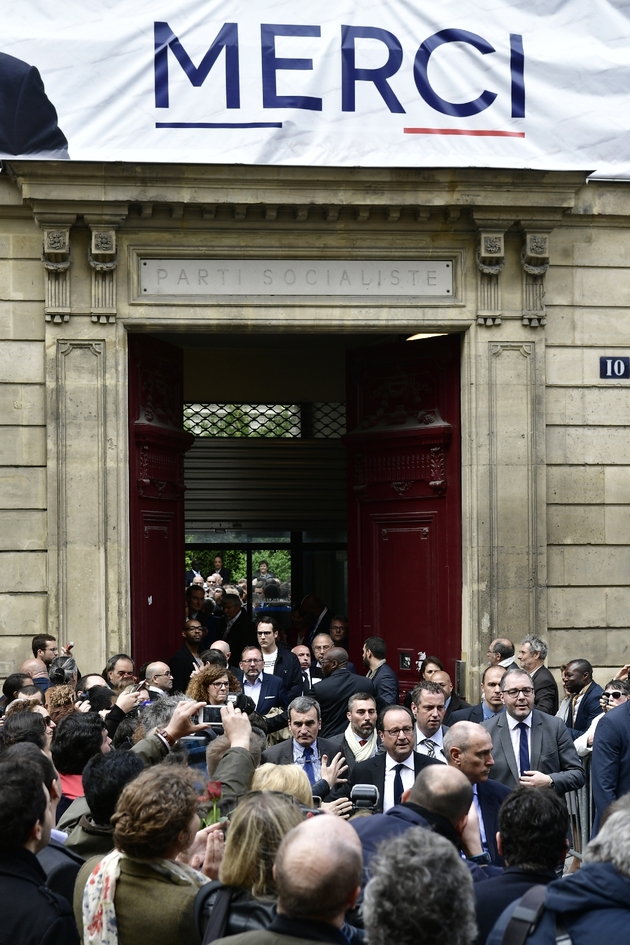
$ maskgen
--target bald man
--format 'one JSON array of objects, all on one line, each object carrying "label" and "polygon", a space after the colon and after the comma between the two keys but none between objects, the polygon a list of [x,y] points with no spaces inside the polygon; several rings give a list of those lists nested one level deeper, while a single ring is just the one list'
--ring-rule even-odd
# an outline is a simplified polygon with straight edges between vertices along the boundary
[{"label": "bald man", "polygon": [[278,849],[274,869],[278,895],[277,914],[268,930],[257,930],[216,940],[215,945],[312,945],[323,942],[347,945],[348,938],[344,933],[345,913],[356,904],[361,890],[362,860],[361,844],[356,833],[348,823],[336,817],[322,816],[306,820],[287,834]]},{"label": "bald man", "polygon": [[147,688],[151,701],[161,698],[170,693],[173,687],[173,677],[168,664],[160,661],[156,661],[148,665],[145,672],[145,678],[147,682]]},{"label": "bald man", "polygon": [[40,658],[29,658],[21,665],[20,672],[26,673],[31,676],[35,685],[37,685],[44,693],[49,687],[50,681],[46,664]]},{"label": "bald man", "polygon": [[320,661],[323,678],[308,694],[318,702],[321,708],[322,722],[321,734],[324,739],[344,732],[348,724],[347,715],[348,700],[356,692],[360,691],[376,698],[374,686],[371,680],[351,673],[348,668],[348,654],[343,648],[333,647],[326,651]]}]

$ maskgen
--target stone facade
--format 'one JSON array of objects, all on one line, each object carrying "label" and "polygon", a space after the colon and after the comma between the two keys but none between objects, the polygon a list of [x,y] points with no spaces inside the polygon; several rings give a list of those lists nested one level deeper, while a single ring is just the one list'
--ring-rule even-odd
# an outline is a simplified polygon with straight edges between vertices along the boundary
[{"label": "stone facade", "polygon": [[[533,172],[87,165],[15,162],[0,177],[0,590],[1,676],[16,669],[28,653],[28,637],[45,629],[75,644],[82,668],[98,669],[108,654],[130,646],[126,350],[128,330],[242,330],[264,326],[265,331],[462,332],[463,656],[476,679],[490,638],[503,633],[516,640],[531,630],[549,638],[552,667],[577,654],[592,659],[602,680],[628,659],[628,567],[630,555],[630,448],[626,431],[629,380],[599,380],[599,356],[624,355],[630,326],[629,303],[630,196],[624,184],[585,184],[583,175]],[[394,296],[384,299],[243,297],[144,299],[140,290],[140,263],[143,258],[450,259],[454,274],[454,298],[436,302]]]}]

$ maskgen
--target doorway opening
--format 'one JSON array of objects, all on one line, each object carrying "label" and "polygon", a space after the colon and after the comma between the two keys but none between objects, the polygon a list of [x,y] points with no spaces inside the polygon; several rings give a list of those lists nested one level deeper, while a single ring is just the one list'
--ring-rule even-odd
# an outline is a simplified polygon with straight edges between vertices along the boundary
[{"label": "doorway opening", "polygon": [[[155,343],[181,367],[180,428],[193,443],[184,448],[179,555],[182,576],[196,554],[205,570],[215,555],[221,554],[233,580],[247,579],[249,609],[255,607],[253,578],[264,558],[270,571],[277,570],[281,621],[290,620],[290,606],[308,593],[316,593],[333,613],[349,613],[351,660],[361,665],[361,641],[372,634],[384,636],[405,690],[417,680],[416,661],[422,650],[440,655],[453,673],[461,648],[461,554],[459,337],[454,335],[407,343],[399,335],[352,332],[321,333],[259,333],[176,332],[133,337],[136,345]],[[132,539],[132,602],[153,598],[148,586],[139,588],[138,574],[151,575],[151,569],[135,564]],[[167,632],[174,641],[181,631],[178,625]],[[131,405],[132,452],[135,408]],[[135,369],[130,359],[130,380]]]}]

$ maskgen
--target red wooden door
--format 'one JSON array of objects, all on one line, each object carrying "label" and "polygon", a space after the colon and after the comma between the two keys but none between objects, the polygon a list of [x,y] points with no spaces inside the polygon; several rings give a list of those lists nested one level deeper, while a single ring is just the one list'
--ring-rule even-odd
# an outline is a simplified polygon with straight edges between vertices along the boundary
[{"label": "red wooden door", "polygon": [[130,518],[131,600],[132,655],[138,666],[148,660],[166,660],[181,646],[181,629],[185,620],[184,599],[184,480],[183,457],[194,441],[194,436],[182,430],[183,408],[183,354],[180,348],[146,336],[129,334]]},{"label": "red wooden door", "polygon": [[388,661],[398,674],[404,693],[418,681],[416,665],[420,651],[440,657],[454,680],[455,660],[461,657],[461,516],[459,335],[417,341],[370,347],[348,352],[347,371],[348,432],[344,440],[348,453],[348,516],[349,614],[354,662],[361,659],[361,642],[369,635],[383,636],[388,645]]}]

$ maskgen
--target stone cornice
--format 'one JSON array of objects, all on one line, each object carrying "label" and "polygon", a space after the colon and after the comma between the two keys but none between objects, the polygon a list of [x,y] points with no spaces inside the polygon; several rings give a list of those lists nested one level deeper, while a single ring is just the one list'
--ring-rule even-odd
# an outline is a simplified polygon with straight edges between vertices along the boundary
[{"label": "stone cornice", "polygon": [[[279,212],[290,209],[296,220],[306,220],[309,210],[316,207],[327,213],[330,207],[351,210],[357,221],[368,221],[370,209],[384,211],[388,221],[395,223],[403,210],[414,209],[418,222],[423,222],[431,208],[446,208],[445,222],[456,225],[463,208],[491,210],[493,216],[504,216],[506,211],[514,220],[529,215],[546,218],[553,208],[557,217],[574,206],[576,194],[584,184],[585,174],[579,173],[469,169],[319,168],[207,165],[135,165],[63,162],[12,162],[6,165],[24,200],[31,205],[36,214],[51,210],[125,217],[129,204],[141,205],[143,217],[151,217],[155,205],[170,206],[173,218],[180,218],[184,207],[198,207],[206,219],[213,219],[218,208],[232,207],[235,219],[244,219],[248,208],[263,209],[266,220],[273,221]],[[335,220],[334,211],[327,216]]]}]

